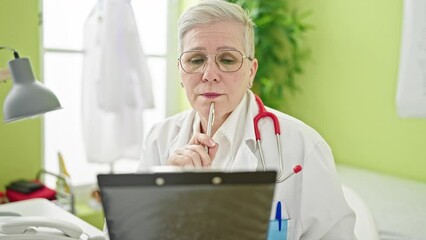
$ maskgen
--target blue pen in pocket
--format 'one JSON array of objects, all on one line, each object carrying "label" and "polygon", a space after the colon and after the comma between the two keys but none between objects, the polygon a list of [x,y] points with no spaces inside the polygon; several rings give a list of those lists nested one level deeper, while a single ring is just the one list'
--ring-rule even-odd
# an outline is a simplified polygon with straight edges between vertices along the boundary
[{"label": "blue pen in pocket", "polygon": [[275,214],[275,218],[272,220],[270,220],[268,234],[268,240],[286,240],[287,238],[287,219],[283,219],[282,216],[281,202],[279,200],[277,203]]}]

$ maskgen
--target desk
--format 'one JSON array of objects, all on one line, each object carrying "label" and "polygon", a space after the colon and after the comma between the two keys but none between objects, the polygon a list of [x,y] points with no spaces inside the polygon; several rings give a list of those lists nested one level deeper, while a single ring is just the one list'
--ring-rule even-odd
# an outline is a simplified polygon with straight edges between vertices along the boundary
[{"label": "desk", "polygon": [[83,231],[91,237],[98,236],[104,236],[103,232],[97,228],[89,224],[81,219],[57,206],[53,203],[45,199],[34,199],[26,200],[4,204],[0,205],[0,212],[12,212],[17,213],[23,216],[40,216],[58,218],[75,224],[81,227]]}]

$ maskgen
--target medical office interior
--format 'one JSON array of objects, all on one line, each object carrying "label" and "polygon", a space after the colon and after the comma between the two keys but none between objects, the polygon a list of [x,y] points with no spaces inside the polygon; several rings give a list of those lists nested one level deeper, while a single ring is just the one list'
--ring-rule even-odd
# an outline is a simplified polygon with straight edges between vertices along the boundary
[{"label": "medical office interior", "polygon": [[[330,0],[287,1],[289,7],[310,13],[303,19],[311,26],[303,38],[303,47],[309,50],[309,55],[303,62],[303,72],[296,76],[297,91],[287,92],[281,106],[285,112],[298,118],[314,128],[325,138],[332,148],[338,172],[343,185],[349,189],[346,196],[357,210],[357,227],[367,232],[377,231],[378,239],[426,240],[426,96],[426,4],[419,0],[362,0],[352,1]],[[91,0],[0,0],[0,45],[16,49],[21,56],[29,58],[36,78],[55,93],[64,108],[41,116],[7,124],[3,123],[3,103],[13,84],[8,78],[0,82],[0,190],[2,205],[6,205],[6,186],[19,179],[35,179],[40,170],[56,173],[65,172],[69,175],[74,200],[72,204],[77,217],[100,229],[103,225],[103,213],[96,194],[96,173],[113,173],[134,172],[139,164],[137,159],[107,159],[103,161],[87,161],[82,135],[82,126],[90,124],[81,118],[84,47],[84,29],[86,21],[98,1]],[[145,110],[143,114],[144,133],[157,121],[189,107],[180,85],[176,60],[178,56],[176,22],[181,12],[198,0],[159,0],[155,1],[131,0],[152,84],[155,107]],[[3,48],[0,52],[0,69],[4,70],[14,55]],[[45,184],[53,189],[57,187],[57,178],[45,176]],[[420,79],[413,83],[412,79]]]}]

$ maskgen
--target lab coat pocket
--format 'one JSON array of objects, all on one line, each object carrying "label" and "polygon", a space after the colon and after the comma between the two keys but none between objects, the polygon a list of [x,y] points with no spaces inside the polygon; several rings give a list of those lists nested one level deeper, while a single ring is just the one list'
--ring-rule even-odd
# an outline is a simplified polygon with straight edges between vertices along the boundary
[{"label": "lab coat pocket", "polygon": [[276,220],[270,220],[267,240],[290,240],[294,239],[294,220],[290,219],[282,219],[281,222],[281,229],[279,229],[279,221],[275,219]]},{"label": "lab coat pocket", "polygon": [[288,220],[287,219],[283,219],[279,220],[275,219],[274,220],[270,220],[268,232],[268,236],[267,240],[285,240],[289,239],[287,237]]},{"label": "lab coat pocket", "polygon": [[272,216],[272,217],[269,223],[268,234],[268,236],[267,240],[292,240],[294,236],[294,220],[290,219],[289,218],[286,210],[284,206],[283,207],[281,203],[279,200],[276,204],[274,214],[275,212],[275,216]]}]

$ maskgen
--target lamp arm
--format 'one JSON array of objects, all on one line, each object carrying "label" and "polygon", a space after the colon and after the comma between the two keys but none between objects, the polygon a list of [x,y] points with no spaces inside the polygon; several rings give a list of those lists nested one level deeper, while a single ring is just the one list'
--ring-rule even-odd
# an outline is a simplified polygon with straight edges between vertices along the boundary
[{"label": "lamp arm", "polygon": [[15,59],[20,58],[19,54],[15,49],[8,47],[4,46],[0,46],[0,50],[5,49],[12,51],[13,51],[13,52]]}]

